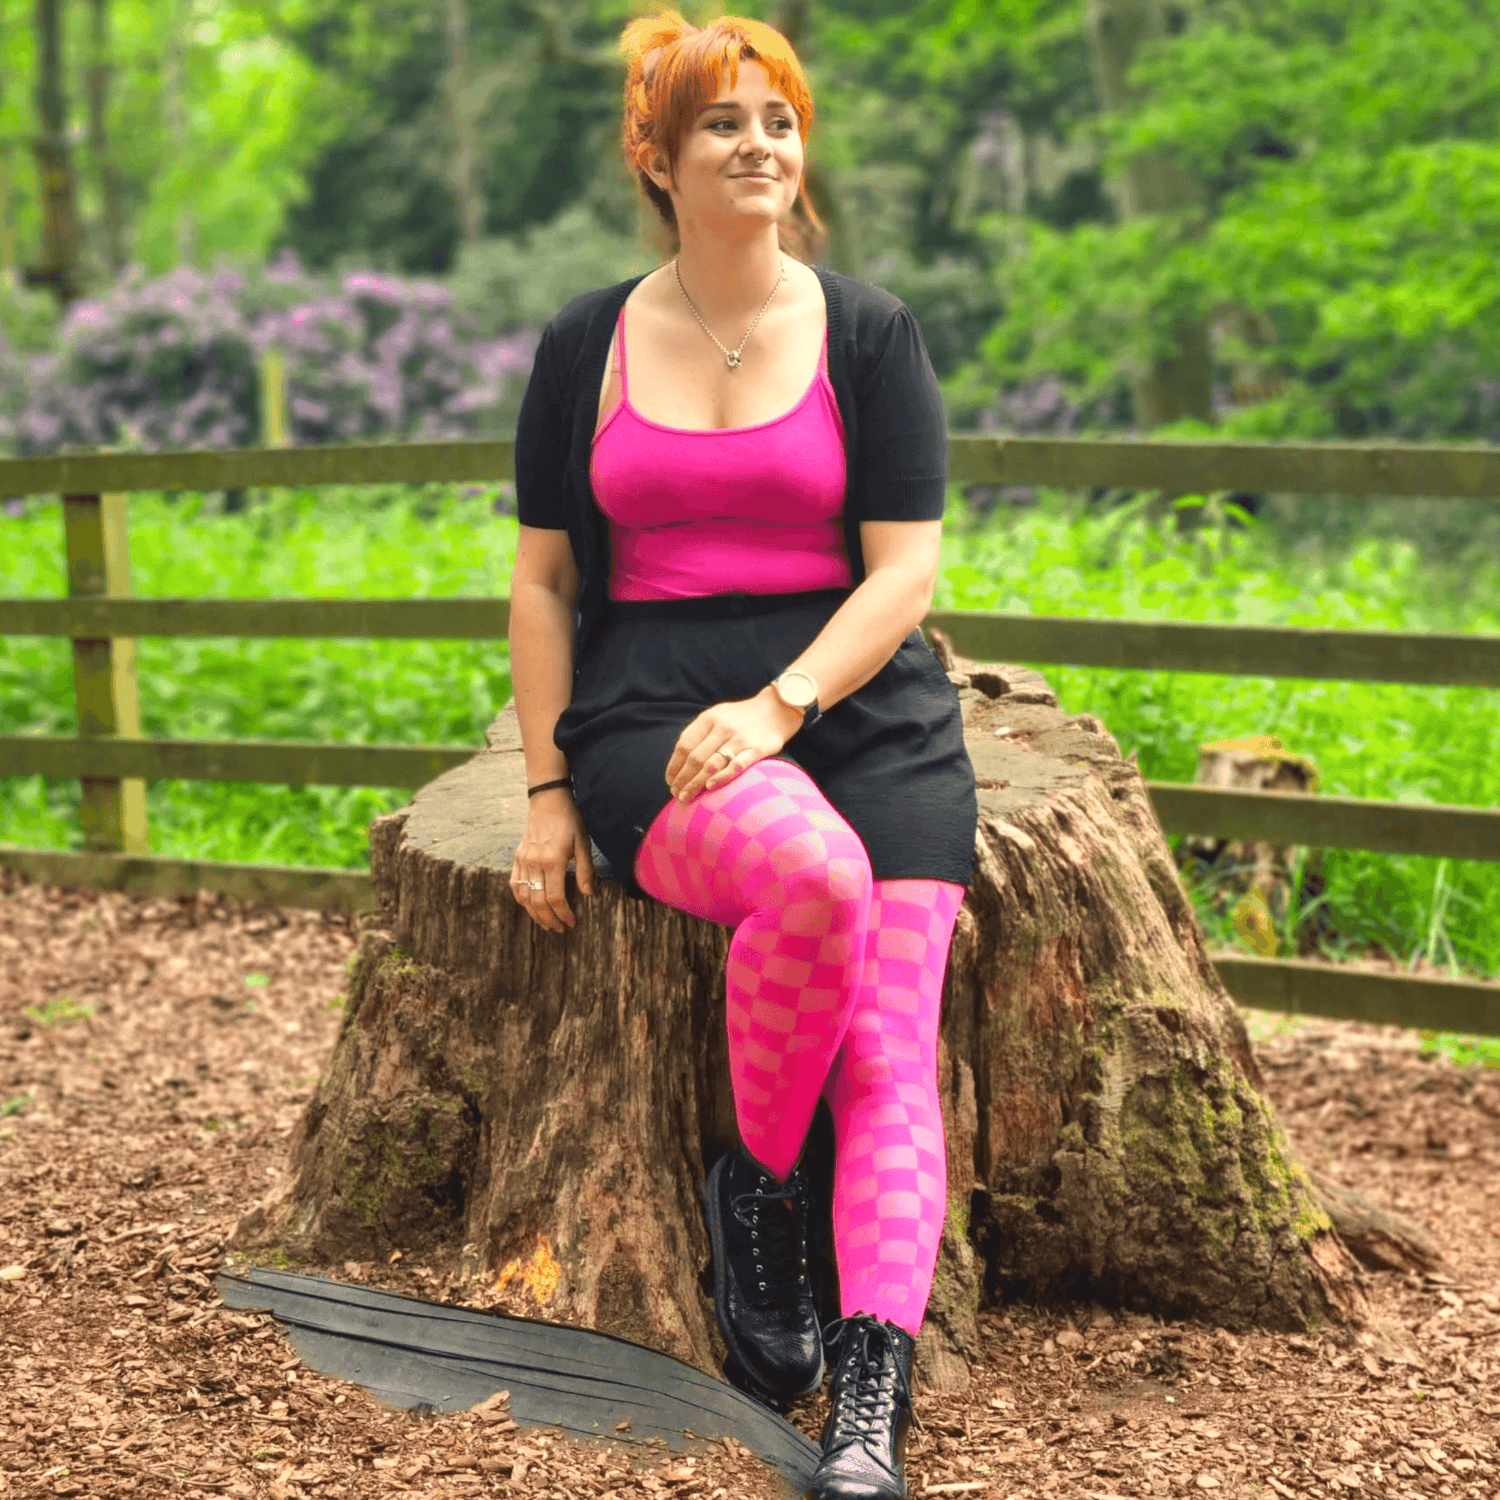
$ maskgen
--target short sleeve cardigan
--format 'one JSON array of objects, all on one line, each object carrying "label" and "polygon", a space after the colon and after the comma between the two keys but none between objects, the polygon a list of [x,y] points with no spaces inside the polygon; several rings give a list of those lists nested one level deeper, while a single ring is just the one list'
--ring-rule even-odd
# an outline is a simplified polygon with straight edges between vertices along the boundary
[{"label": "short sleeve cardigan", "polygon": [[[847,479],[842,521],[852,580],[856,585],[865,577],[859,529],[863,521],[919,521],[942,517],[947,473],[947,432],[940,390],[916,319],[902,300],[881,288],[822,268],[814,268],[826,294],[829,374],[844,427]],[[589,474],[591,449],[609,345],[618,312],[642,276],[574,298],[549,321],[542,333],[518,417],[515,446],[515,476],[519,521],[529,527],[567,530],[582,580],[575,610],[575,669],[605,606],[610,566],[610,527],[593,494]]]}]

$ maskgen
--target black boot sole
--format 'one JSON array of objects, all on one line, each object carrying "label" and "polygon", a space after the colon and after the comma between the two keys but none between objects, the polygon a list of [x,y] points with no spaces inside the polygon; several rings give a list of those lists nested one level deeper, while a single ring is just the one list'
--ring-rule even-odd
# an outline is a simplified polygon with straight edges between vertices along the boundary
[{"label": "black boot sole", "polygon": [[720,1158],[709,1171],[704,1189],[711,1241],[714,1278],[714,1297],[716,1321],[731,1355],[725,1364],[725,1374],[730,1383],[768,1405],[782,1406],[811,1395],[822,1386],[826,1373],[826,1358],[821,1348],[816,1378],[803,1389],[795,1392],[774,1391],[765,1386],[753,1373],[745,1355],[743,1345],[730,1328],[724,1310],[728,1301],[728,1279],[729,1273],[726,1230],[719,1206],[719,1183],[729,1159],[727,1154]]}]

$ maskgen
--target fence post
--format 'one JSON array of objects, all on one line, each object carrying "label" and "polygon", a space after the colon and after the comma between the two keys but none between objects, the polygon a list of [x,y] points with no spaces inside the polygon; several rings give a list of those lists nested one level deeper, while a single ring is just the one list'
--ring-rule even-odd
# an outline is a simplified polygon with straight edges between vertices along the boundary
[{"label": "fence post", "polygon": [[263,354],[261,362],[261,387],[262,445],[269,448],[280,448],[288,446],[286,413],[285,360],[280,350],[269,347]]},{"label": "fence post", "polygon": [[[127,597],[130,593],[126,494],[64,495],[64,507],[69,593],[73,597]],[[79,638],[72,641],[79,736],[141,737],[133,638]],[[143,779],[83,778],[80,816],[86,849],[144,855],[149,852]]]}]

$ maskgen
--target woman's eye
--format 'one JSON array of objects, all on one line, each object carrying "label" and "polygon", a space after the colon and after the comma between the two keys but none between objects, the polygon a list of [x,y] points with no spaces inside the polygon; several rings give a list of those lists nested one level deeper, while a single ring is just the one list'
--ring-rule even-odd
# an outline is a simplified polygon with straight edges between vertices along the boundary
[{"label": "woman's eye", "polygon": [[[722,125],[727,125],[734,129],[735,121],[729,117],[722,117],[712,122],[709,128],[715,130]],[[791,129],[795,128],[792,121],[784,117],[779,117],[771,123],[781,125]]]}]

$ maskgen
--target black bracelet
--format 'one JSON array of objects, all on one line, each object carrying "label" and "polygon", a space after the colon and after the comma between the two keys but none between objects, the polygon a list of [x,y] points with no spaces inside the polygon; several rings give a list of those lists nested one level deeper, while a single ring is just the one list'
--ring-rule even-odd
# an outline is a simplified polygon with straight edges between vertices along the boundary
[{"label": "black bracelet", "polygon": [[533,787],[528,788],[528,798],[541,792],[558,788],[571,787],[571,777],[566,777],[561,779],[545,782]]}]

